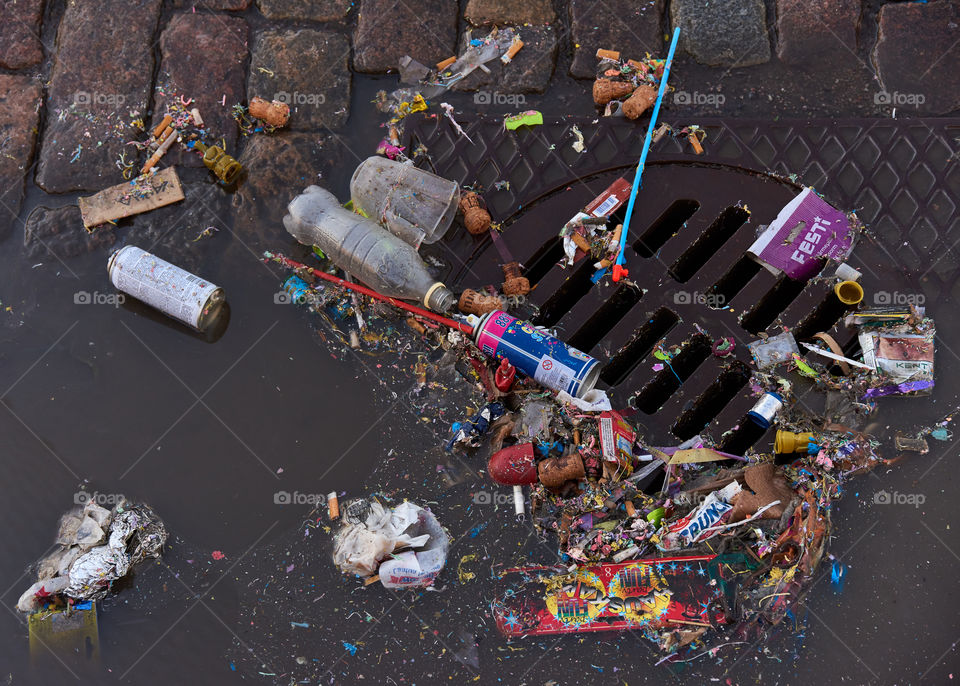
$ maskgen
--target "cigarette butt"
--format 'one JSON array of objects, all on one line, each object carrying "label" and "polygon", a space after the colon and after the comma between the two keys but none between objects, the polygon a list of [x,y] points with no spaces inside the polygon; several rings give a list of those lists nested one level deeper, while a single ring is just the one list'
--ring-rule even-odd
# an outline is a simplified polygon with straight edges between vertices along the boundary
[{"label": "cigarette butt", "polygon": [[449,66],[456,62],[456,56],[452,56],[436,64],[436,70],[441,71],[445,69]]},{"label": "cigarette butt", "polygon": [[197,127],[202,128],[203,126],[203,120],[198,109],[193,107],[190,112],[192,118],[194,122]]},{"label": "cigarette butt", "polygon": [[389,139],[391,144],[395,146],[399,146],[400,142],[400,136],[399,131],[396,125],[391,124],[389,128]]},{"label": "cigarette butt", "polygon": [[610,267],[613,263],[613,261],[608,259],[601,259],[597,264],[599,269],[606,269]]},{"label": "cigarette butt", "polygon": [[615,243],[619,244],[620,238],[622,232],[623,226],[622,224],[618,224],[614,231],[611,235],[609,243]]},{"label": "cigarette butt", "polygon": [[525,509],[523,491],[521,485],[514,485],[513,490],[515,513],[518,517],[523,517],[525,514]]},{"label": "cigarette butt", "polygon": [[411,316],[406,319],[407,325],[412,329],[421,335],[426,333],[426,329],[415,317]]},{"label": "cigarette butt", "polygon": [[501,62],[505,64],[509,63],[513,59],[523,46],[525,44],[519,38],[515,38],[514,41],[508,49],[506,53],[501,57]]},{"label": "cigarette butt", "polygon": [[704,151],[701,145],[699,140],[695,134],[689,134],[687,137],[696,154],[698,155],[703,154]]},{"label": "cigarette butt", "polygon": [[585,252],[590,252],[591,246],[590,242],[586,240],[585,237],[578,233],[571,234],[571,239],[577,246],[579,248]]},{"label": "cigarette butt", "polygon": [[656,130],[653,135],[652,139],[654,143],[658,143],[670,130],[670,126],[665,123],[661,123]]},{"label": "cigarette butt", "polygon": [[628,516],[633,517],[636,515],[636,509],[632,501],[627,500],[624,504]]},{"label": "cigarette butt", "polygon": [[172,127],[168,126],[161,134],[158,139],[161,144],[172,134],[174,130]]},{"label": "cigarette butt", "polygon": [[611,50],[602,49],[598,49],[595,56],[599,59],[603,59],[620,60],[620,52]]},{"label": "cigarette butt", "polygon": [[575,429],[573,433],[574,443],[576,445],[580,445],[580,442],[581,438],[579,429]]},{"label": "cigarette butt", "polygon": [[327,495],[328,515],[330,520],[334,520],[338,519],[340,515],[338,497],[336,492],[332,492]]},{"label": "cigarette butt", "polygon": [[173,143],[178,139],[179,135],[175,130],[174,133],[167,134],[166,138],[148,160],[142,168],[140,172],[142,174],[148,171],[155,166]]},{"label": "cigarette butt", "polygon": [[374,575],[364,580],[363,584],[365,587],[370,585],[379,581],[379,575]]},{"label": "cigarette butt", "polygon": [[628,65],[644,73],[648,72],[648,67],[644,64],[632,59],[627,60]]},{"label": "cigarette butt", "polygon": [[170,115],[166,115],[157,127],[156,126],[153,132],[153,136],[159,138],[162,132],[169,127],[173,120],[173,117]]}]

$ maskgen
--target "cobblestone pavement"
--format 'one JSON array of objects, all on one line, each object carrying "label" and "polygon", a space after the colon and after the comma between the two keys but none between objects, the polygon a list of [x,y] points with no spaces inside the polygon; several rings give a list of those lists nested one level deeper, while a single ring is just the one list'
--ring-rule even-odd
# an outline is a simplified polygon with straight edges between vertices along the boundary
[{"label": "cobblestone pavement", "polygon": [[470,78],[459,90],[493,91],[495,97],[548,94],[553,105],[573,114],[590,113],[589,88],[598,47],[617,49],[626,54],[662,54],[671,27],[682,26],[681,49],[675,70],[674,113],[692,117],[700,115],[783,117],[849,114],[873,116],[950,113],[960,108],[959,1],[948,0],[914,3],[841,0],[729,0],[723,3],[681,0],[576,0],[556,2],[545,0],[427,0],[328,0],[306,3],[283,0],[103,0],[99,2],[20,0],[0,5],[0,208],[8,225],[16,219],[28,174],[47,193],[97,190],[116,181],[116,161],[129,134],[123,113],[141,111],[149,124],[169,93],[189,93],[231,149],[238,141],[227,107],[252,95],[289,94],[294,100],[293,131],[341,134],[350,123],[351,83],[360,74],[388,73],[405,53],[431,64],[453,54],[470,37],[494,25],[519,27],[527,45],[509,71]]}]

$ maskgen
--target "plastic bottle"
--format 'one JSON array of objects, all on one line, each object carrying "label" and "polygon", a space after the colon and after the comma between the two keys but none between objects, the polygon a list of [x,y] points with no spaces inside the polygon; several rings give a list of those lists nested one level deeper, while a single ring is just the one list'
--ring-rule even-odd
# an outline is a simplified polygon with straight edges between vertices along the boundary
[{"label": "plastic bottle", "polygon": [[371,220],[343,208],[333,194],[317,186],[312,185],[288,204],[288,214],[282,219],[285,229],[302,244],[318,247],[337,265],[383,295],[406,300],[417,300],[436,312],[450,312],[458,301],[452,292],[432,277],[415,249]]}]

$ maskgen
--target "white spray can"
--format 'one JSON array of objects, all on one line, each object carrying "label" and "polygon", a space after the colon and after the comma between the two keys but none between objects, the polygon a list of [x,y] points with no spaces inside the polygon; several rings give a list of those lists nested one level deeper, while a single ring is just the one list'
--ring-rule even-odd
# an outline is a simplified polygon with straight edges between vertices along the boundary
[{"label": "white spray can", "polygon": [[112,254],[108,262],[108,273],[112,283],[117,289],[150,305],[172,317],[202,332],[215,319],[224,301],[223,289],[135,246],[125,246]]}]

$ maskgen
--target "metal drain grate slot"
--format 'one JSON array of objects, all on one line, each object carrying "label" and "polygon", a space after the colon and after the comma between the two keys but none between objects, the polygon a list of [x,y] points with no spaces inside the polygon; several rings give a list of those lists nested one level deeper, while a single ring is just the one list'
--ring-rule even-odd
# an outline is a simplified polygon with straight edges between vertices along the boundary
[{"label": "metal drain grate slot", "polygon": [[561,237],[555,235],[545,242],[524,264],[523,274],[532,285],[536,285],[556,264],[564,255]]},{"label": "metal drain grate slot", "polygon": [[862,354],[862,350],[860,344],[858,335],[854,334],[848,338],[847,342],[841,346],[841,348],[845,356],[854,359]]},{"label": "metal drain grate slot", "polygon": [[820,332],[828,332],[846,313],[847,309],[834,294],[832,288],[825,293],[820,303],[805,317],[793,329],[794,336],[798,342],[805,341],[810,342],[814,335]]},{"label": "metal drain grate slot", "polygon": [[[653,257],[668,240],[679,231],[700,208],[700,202],[690,199],[680,199],[675,201],[655,220],[632,246],[635,252],[640,256],[646,258]],[[625,208],[623,214],[625,218]]]},{"label": "metal drain grate slot", "polygon": [[674,279],[681,283],[687,282],[710,260],[750,217],[750,213],[746,208],[738,206],[725,208],[714,221],[674,263],[670,268],[669,272]]},{"label": "metal drain grate slot", "polygon": [[744,254],[740,259],[729,268],[725,274],[708,289],[707,293],[710,297],[706,300],[708,305],[715,308],[721,308],[730,304],[734,298],[762,269],[761,265]]},{"label": "metal drain grate slot", "polygon": [[755,335],[763,331],[800,295],[806,284],[782,276],[772,288],[741,317],[740,324],[743,329]]},{"label": "metal drain grate slot", "polygon": [[735,361],[721,371],[719,375],[693,402],[692,406],[684,410],[671,428],[671,432],[682,441],[693,437],[712,421],[739,393],[748,382],[750,377],[750,370],[742,361]]},{"label": "metal drain grate slot", "polygon": [[708,336],[698,333],[691,337],[682,347],[679,353],[652,379],[635,395],[632,404],[641,411],[651,415],[656,413],[711,354],[712,341]]},{"label": "metal drain grate slot", "polygon": [[634,333],[629,342],[614,354],[603,368],[600,375],[600,379],[613,388],[623,382],[650,353],[659,341],[667,335],[679,322],[679,315],[664,306],[654,312]]},{"label": "metal drain grate slot", "polygon": [[725,435],[720,444],[720,451],[738,455],[744,455],[747,450],[763,438],[768,430],[763,428],[751,419],[748,415],[744,414],[741,418],[737,427],[731,432]]},{"label": "metal drain grate slot", "polygon": [[548,327],[555,325],[570,309],[592,289],[594,285],[592,278],[596,270],[592,259],[586,258],[581,261],[580,265],[540,307],[538,313],[533,320],[535,324]]},{"label": "metal drain grate slot", "polygon": [[589,352],[604,338],[643,297],[643,290],[631,285],[624,285],[619,287],[595,313],[573,334],[568,343],[581,351]]}]

